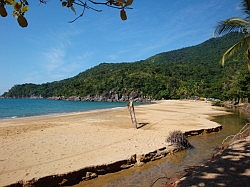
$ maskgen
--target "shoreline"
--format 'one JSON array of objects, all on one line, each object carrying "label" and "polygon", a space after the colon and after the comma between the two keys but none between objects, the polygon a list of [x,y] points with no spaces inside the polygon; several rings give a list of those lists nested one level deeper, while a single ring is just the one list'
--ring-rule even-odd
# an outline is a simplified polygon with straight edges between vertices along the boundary
[{"label": "shoreline", "polygon": [[[148,124],[138,130],[134,129],[130,119],[129,113],[126,107],[111,109],[74,113],[49,116],[39,116],[34,118],[16,119],[5,121],[0,121],[0,154],[3,155],[0,161],[0,168],[4,168],[0,172],[0,185],[6,186],[12,184],[21,184],[45,181],[45,178],[56,181],[59,184],[71,184],[75,183],[65,178],[65,173],[76,179],[80,172],[80,180],[96,177],[97,173],[91,172],[91,168],[95,167],[104,172],[99,166],[103,166],[109,168],[114,165],[121,164],[122,169],[131,167],[137,163],[143,156],[150,161],[148,156],[151,155],[153,159],[158,159],[163,155],[167,155],[169,151],[166,147],[165,139],[170,131],[179,130],[183,132],[192,131],[194,132],[203,129],[215,129],[219,127],[217,123],[210,121],[213,116],[229,114],[223,108],[211,106],[211,104],[202,101],[176,100],[170,100],[166,101],[160,101],[155,104],[135,106],[135,111],[138,122],[146,123]],[[83,172],[87,167],[90,171]]]},{"label": "shoreline", "polygon": [[[60,112],[46,112],[39,114],[21,115],[12,116],[8,116],[2,117],[0,115],[0,121],[5,120],[10,120],[17,119],[28,118],[48,116],[55,115],[68,114],[75,113],[79,113],[100,110],[107,110],[111,109],[122,108],[126,106],[127,102],[110,102],[94,101],[96,102],[88,101],[83,101],[86,103],[91,103],[91,104],[95,103],[99,104],[100,103],[115,103],[119,104],[119,106],[107,107],[106,106],[102,108],[90,109],[85,109],[68,111]],[[148,103],[141,103],[137,106],[141,105],[148,104],[153,104],[156,102],[150,102]],[[73,102],[77,103],[78,102],[83,102],[81,101],[70,101],[65,100],[65,102]],[[43,99],[49,101],[51,101],[48,99]],[[135,102],[135,105],[137,105],[137,102]],[[123,103],[125,105],[120,105]],[[59,101],[54,101],[57,102],[61,102]]]},{"label": "shoreline", "polygon": [[[0,118],[0,123],[1,121],[10,120],[16,120],[29,118],[46,117],[57,116],[71,114],[77,114],[91,112],[99,111],[112,110],[122,108],[124,108],[124,106],[121,106],[117,107],[109,108],[97,109],[93,109],[82,111],[77,111],[67,112],[51,113],[38,115],[22,116],[14,116],[10,117]],[[153,104],[155,103],[151,103],[149,104]]]}]

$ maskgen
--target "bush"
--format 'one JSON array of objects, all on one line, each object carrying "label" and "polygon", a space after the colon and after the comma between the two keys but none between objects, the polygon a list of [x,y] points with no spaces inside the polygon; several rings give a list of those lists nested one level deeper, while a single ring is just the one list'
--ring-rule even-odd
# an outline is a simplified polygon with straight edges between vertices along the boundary
[{"label": "bush", "polygon": [[169,136],[167,137],[166,142],[176,146],[182,149],[184,149],[191,148],[192,146],[189,142],[186,137],[180,130],[175,130],[177,131],[170,132]]},{"label": "bush", "polygon": [[224,102],[217,100],[212,102],[212,106],[216,106],[223,107],[225,106]]}]

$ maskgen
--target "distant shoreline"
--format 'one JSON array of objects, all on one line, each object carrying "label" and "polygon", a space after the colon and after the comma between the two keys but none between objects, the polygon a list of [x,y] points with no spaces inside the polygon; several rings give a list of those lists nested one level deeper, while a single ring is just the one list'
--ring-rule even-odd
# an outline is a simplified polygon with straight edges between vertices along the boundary
[{"label": "distant shoreline", "polygon": [[[0,99],[0,120],[7,120],[11,119],[31,117],[44,116],[62,114],[76,112],[81,112],[106,109],[119,107],[123,107],[127,105],[127,102],[91,102],[85,101],[87,102],[80,101],[82,102],[74,101],[57,101],[46,99],[21,98],[17,99],[9,98],[3,98],[5,99]],[[137,102],[136,105],[138,104]]]},{"label": "distant shoreline", "polygon": [[72,114],[76,114],[86,112],[102,111],[109,110],[110,110],[122,108],[124,107],[113,107],[115,108],[111,108],[97,109],[92,109],[83,111],[67,112],[54,113],[44,114],[38,115],[22,116],[17,116],[2,118],[0,118],[0,121],[9,120],[15,120],[29,118],[45,117],[59,116],[62,115]]}]

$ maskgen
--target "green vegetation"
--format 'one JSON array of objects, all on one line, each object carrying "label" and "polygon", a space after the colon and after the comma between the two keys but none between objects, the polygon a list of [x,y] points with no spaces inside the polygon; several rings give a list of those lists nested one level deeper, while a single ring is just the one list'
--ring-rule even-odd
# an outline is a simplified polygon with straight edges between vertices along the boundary
[{"label": "green vegetation", "polygon": [[235,17],[227,19],[223,21],[220,21],[216,29],[215,30],[215,34],[219,35],[223,35],[231,32],[235,32],[236,31],[241,33],[244,34],[244,37],[229,48],[223,55],[221,60],[221,64],[224,65],[225,60],[232,55],[240,50],[244,49],[246,51],[245,53],[245,57],[248,67],[249,72],[250,70],[250,35],[249,31],[250,27],[250,0],[242,0],[241,7],[246,16],[245,18],[241,18]]},{"label": "green vegetation", "polygon": [[39,85],[33,84],[16,85],[7,92],[2,95],[5,97],[22,97],[41,96],[45,98],[53,96],[66,96],[64,97],[77,96],[83,97],[92,96],[100,96],[107,97],[113,94],[121,96],[131,96],[131,92],[136,97],[156,99],[172,99],[187,98],[195,96],[210,98],[217,98],[223,100],[233,100],[246,99],[250,98],[250,84],[249,86],[250,74],[247,70],[243,57],[243,51],[232,56],[228,60],[228,65],[223,68],[217,63],[228,47],[242,39],[244,35],[240,33],[230,33],[222,37],[210,39],[207,41],[198,45],[168,52],[161,53],[144,60],[132,63],[102,63],[97,66],[87,70],[71,78],[63,80]]}]

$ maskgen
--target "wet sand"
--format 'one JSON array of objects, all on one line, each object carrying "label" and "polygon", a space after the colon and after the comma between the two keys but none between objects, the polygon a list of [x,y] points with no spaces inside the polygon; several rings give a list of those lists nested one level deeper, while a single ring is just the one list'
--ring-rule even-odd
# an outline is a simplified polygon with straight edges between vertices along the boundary
[{"label": "wet sand", "polygon": [[33,179],[38,179],[47,176],[62,174],[79,170],[86,167],[113,163],[117,161],[127,159],[135,154],[140,155],[145,154],[166,146],[165,140],[169,133],[174,130],[180,130],[184,132],[203,129],[212,129],[221,125],[209,120],[213,117],[211,116],[228,114],[222,108],[211,106],[211,103],[207,103],[203,101],[187,101],[172,100],[168,101],[160,101],[156,104],[137,106],[135,108],[137,122],[146,125],[139,129],[134,129],[130,117],[127,107],[113,109],[76,113],[64,114],[7,120],[0,120],[0,186],[12,184],[18,181],[29,181]]}]

